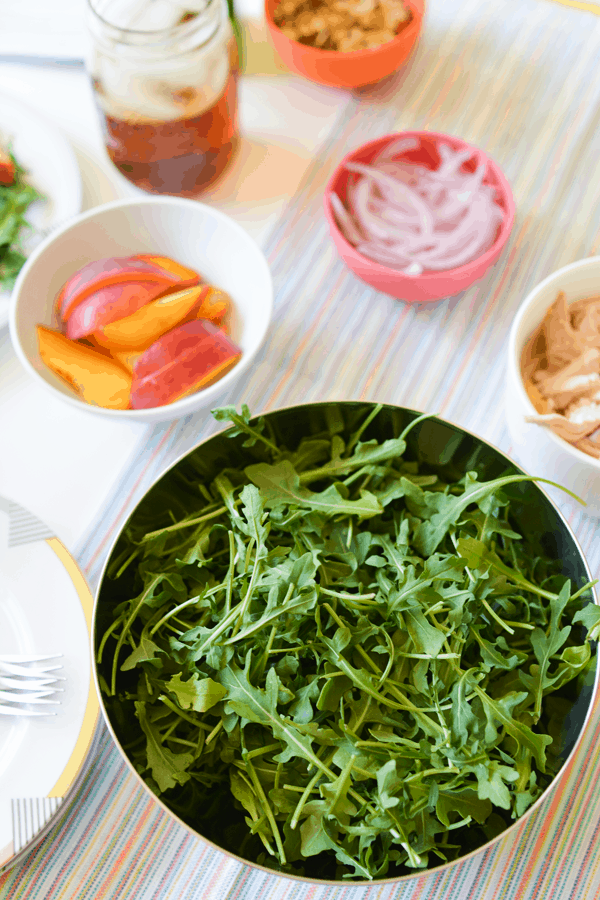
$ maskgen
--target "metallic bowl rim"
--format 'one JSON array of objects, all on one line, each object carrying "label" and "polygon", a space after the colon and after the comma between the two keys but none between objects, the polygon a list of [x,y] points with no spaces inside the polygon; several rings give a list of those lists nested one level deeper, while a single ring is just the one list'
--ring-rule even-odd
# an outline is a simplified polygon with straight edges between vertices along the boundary
[{"label": "metallic bowl rim", "polygon": [[[132,764],[115,733],[106,709],[99,683],[95,651],[98,602],[109,560],[126,524],[144,499],[157,483],[189,455],[210,441],[223,435],[231,426],[214,433],[180,454],[175,461],[157,475],[121,523],[109,547],[98,578],[92,614],[92,633],[93,675],[104,722],[123,760],[142,788],[165,812],[192,836],[238,863],[258,870],[273,877],[284,878],[298,884],[311,884],[332,887],[367,887],[402,884],[431,875],[437,875],[474,857],[489,849],[526,820],[557,789],[588,730],[589,723],[599,691],[600,673],[600,659],[597,663],[593,686],[588,707],[580,731],[570,752],[565,759],[558,773],[534,803],[508,827],[484,844],[464,855],[434,867],[415,870],[409,874],[388,878],[368,880],[338,880],[320,879],[284,873],[245,859],[223,848],[207,838],[183,820],[174,812],[151,790]],[[417,416],[423,414],[411,408],[389,403],[359,400],[327,400],[310,403],[294,404],[253,414],[252,419],[302,408],[332,405],[360,404],[405,411]],[[589,581],[593,581],[587,560],[571,527],[557,505],[537,481],[532,481],[535,486],[550,504],[563,523],[579,554]],[[459,430],[490,448],[503,457],[517,470],[527,474],[509,455],[479,435],[438,415],[431,415],[432,419]],[[596,590],[593,586],[591,590],[594,604],[600,605]]]}]

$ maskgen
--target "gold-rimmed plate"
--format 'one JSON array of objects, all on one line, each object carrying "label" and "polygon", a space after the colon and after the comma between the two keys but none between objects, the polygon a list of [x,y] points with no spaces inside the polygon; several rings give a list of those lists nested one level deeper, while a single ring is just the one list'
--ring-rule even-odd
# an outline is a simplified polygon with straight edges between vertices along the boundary
[{"label": "gold-rimmed plate", "polygon": [[92,597],[84,577],[67,549],[44,523],[13,501],[0,496],[0,655],[31,656],[60,654],[62,692],[54,716],[0,716],[0,871],[26,854],[57,820],[85,765],[90,749],[98,715],[98,701],[93,682],[90,649]]}]

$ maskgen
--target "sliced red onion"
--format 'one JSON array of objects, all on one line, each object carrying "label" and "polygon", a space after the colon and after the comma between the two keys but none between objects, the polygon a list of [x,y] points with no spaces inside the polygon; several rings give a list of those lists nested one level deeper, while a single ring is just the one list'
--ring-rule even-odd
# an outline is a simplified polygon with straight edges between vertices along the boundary
[{"label": "sliced red onion", "polygon": [[474,156],[474,151],[470,149],[456,152],[450,149],[451,153],[447,155],[439,169],[437,170],[441,178],[446,178],[454,176],[458,174],[462,165]]},{"label": "sliced red onion", "polygon": [[451,256],[441,256],[436,260],[429,259],[425,264],[427,268],[435,270],[445,270],[459,267],[477,258],[490,247],[497,228],[488,226],[486,229],[483,229],[479,232],[475,231],[471,240],[461,251]]},{"label": "sliced red onion", "polygon": [[382,218],[372,211],[369,205],[369,199],[370,185],[364,180],[355,187],[353,193],[354,215],[361,230],[368,236],[377,240],[390,241],[397,239],[402,240],[405,231],[390,223],[385,222]]},{"label": "sliced red onion", "polygon": [[410,151],[419,149],[420,143],[418,138],[408,137],[402,137],[384,146],[380,152],[372,159],[372,164],[381,162],[393,159],[394,156],[398,156]]},{"label": "sliced red onion", "polygon": [[409,231],[421,231],[421,221],[419,216],[405,207],[404,208],[388,203],[384,200],[378,199],[370,199],[370,208],[382,218],[392,223],[397,224]]},{"label": "sliced red onion", "polygon": [[449,256],[454,254],[461,250],[465,243],[470,242],[472,232],[479,233],[487,224],[486,212],[481,201],[477,197],[467,210],[458,225],[450,231],[445,232],[439,236],[435,249],[421,254],[420,260],[424,265],[428,259],[435,259],[445,254]]},{"label": "sliced red onion", "polygon": [[411,260],[407,258],[403,258],[399,255],[373,242],[362,242],[355,247],[363,255],[368,257],[373,260],[391,268],[396,268],[401,269],[411,264]]},{"label": "sliced red onion", "polygon": [[433,224],[431,212],[423,201],[413,189],[374,167],[364,165],[357,163],[347,163],[346,168],[350,171],[356,172],[374,180],[394,192],[400,202],[408,200],[421,217],[422,225],[424,231],[431,231]]},{"label": "sliced red onion", "polygon": [[370,164],[349,163],[345,166],[352,174],[348,179],[346,205],[335,194],[331,195],[332,207],[341,230],[359,252],[381,264],[415,276],[428,271],[442,271],[458,267],[474,260],[493,245],[504,212],[495,201],[496,189],[485,182],[486,163],[478,157],[475,172],[467,173],[460,171],[463,164],[477,155],[475,150],[454,151],[447,143],[438,146],[441,163],[436,171],[397,157],[420,147],[415,138],[402,138],[383,149]]},{"label": "sliced red onion", "polygon": [[348,241],[353,244],[361,242],[363,238],[352,217],[336,193],[332,192],[329,197],[338,226]]}]

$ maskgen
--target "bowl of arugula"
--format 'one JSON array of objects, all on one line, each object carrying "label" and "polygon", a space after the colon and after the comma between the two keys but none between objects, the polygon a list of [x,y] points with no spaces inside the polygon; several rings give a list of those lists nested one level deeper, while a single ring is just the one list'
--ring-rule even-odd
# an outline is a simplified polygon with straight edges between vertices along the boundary
[{"label": "bowl of arugula", "polygon": [[600,617],[587,564],[568,525],[539,484],[489,443],[441,419],[403,408],[360,402],[307,404],[251,418],[246,407],[214,410],[215,417],[230,426],[182,457],[148,491],[115,541],[100,581],[94,615],[97,684],[107,724],[132,772],[166,810],[198,836],[237,859],[291,878],[328,883],[404,881],[481,851],[539,806],[581,739],[597,689],[596,648]]}]

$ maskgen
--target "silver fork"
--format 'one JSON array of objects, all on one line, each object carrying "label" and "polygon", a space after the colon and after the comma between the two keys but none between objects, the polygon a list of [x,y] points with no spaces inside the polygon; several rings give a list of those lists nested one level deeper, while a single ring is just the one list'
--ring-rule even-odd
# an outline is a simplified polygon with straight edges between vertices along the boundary
[{"label": "silver fork", "polygon": [[[37,665],[41,663],[48,663],[59,658],[60,654],[48,656],[34,656],[30,657],[13,655],[0,657],[0,700],[4,705],[0,705],[0,715],[40,716],[55,715],[54,711],[47,709],[48,706],[60,705],[60,700],[47,698],[63,689],[56,684],[66,679],[54,673],[63,667],[59,665]],[[31,710],[30,706],[38,707]],[[40,710],[40,706],[47,707]]]}]

